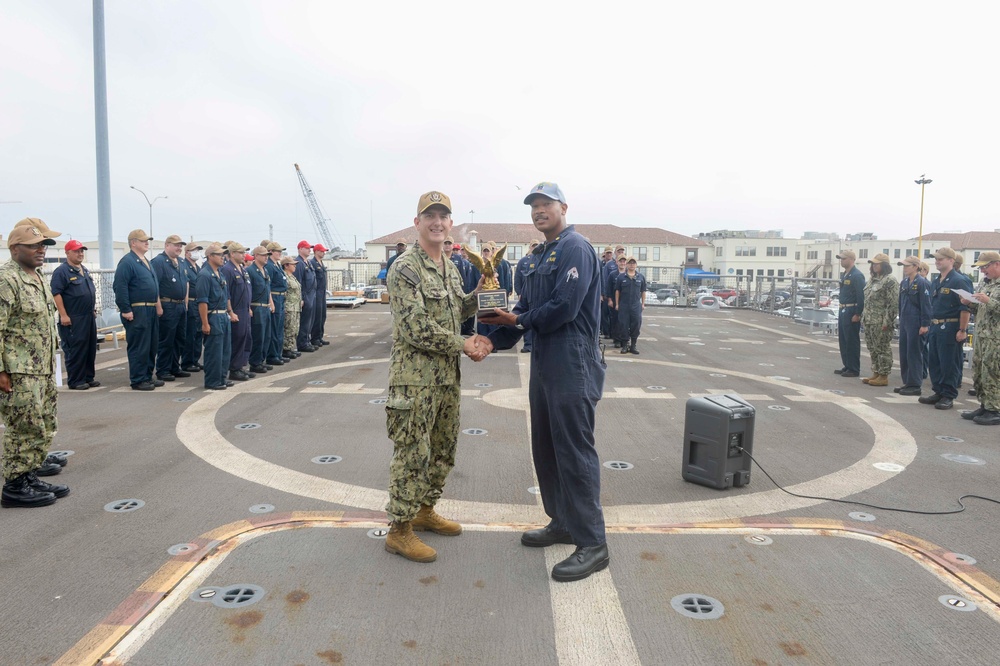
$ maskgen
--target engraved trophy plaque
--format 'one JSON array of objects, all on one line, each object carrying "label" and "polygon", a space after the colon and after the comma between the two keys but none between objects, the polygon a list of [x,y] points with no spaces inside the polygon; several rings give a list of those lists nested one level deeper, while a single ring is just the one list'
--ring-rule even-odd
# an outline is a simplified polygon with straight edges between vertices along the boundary
[{"label": "engraved trophy plaque", "polygon": [[491,244],[483,247],[483,254],[488,253],[493,256],[486,257],[466,247],[466,251],[470,262],[479,270],[483,277],[483,289],[477,294],[478,302],[477,318],[493,314],[494,307],[509,310],[508,295],[506,290],[500,288],[497,278],[496,268],[502,260],[506,249],[506,245],[497,250]]}]

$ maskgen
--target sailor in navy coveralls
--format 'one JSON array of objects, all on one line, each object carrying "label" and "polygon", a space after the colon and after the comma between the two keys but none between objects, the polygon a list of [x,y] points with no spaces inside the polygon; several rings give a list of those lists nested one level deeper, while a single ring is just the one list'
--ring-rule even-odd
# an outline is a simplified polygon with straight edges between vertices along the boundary
[{"label": "sailor in navy coveralls", "polygon": [[971,293],[974,289],[968,277],[954,269],[955,251],[949,247],[942,247],[935,252],[935,261],[939,274],[931,283],[931,300],[932,310],[930,323],[928,368],[933,390],[932,395],[919,398],[919,403],[934,404],[936,409],[951,409],[961,383],[961,363],[970,315],[969,306],[962,304],[960,296],[953,290],[961,289]]},{"label": "sailor in navy coveralls", "polygon": [[521,541],[524,546],[543,547],[558,543],[575,543],[577,551],[553,568],[552,577],[558,581],[578,581],[608,566],[609,558],[603,513],[600,501],[600,463],[595,447],[595,407],[602,394],[606,367],[599,347],[601,272],[598,257],[589,241],[566,224],[567,199],[555,183],[539,183],[531,191],[523,202],[531,207],[533,225],[545,235],[545,242],[534,250],[518,302],[510,313],[497,309],[482,321],[500,326],[488,335],[487,350],[511,348],[528,329],[533,333],[529,395],[531,411],[532,453],[544,508],[551,521],[546,527],[522,533]]},{"label": "sailor in navy coveralls", "polygon": [[860,322],[864,307],[864,290],[866,281],[864,275],[855,267],[856,253],[852,250],[846,250],[837,255],[844,272],[840,282],[839,299],[840,305],[838,327],[838,335],[843,368],[833,371],[845,377],[858,377],[860,373]]}]

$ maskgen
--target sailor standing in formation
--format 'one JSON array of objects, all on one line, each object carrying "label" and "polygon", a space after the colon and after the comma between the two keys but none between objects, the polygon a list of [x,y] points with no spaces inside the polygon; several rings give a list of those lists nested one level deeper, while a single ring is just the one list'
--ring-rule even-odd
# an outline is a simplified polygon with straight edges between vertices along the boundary
[{"label": "sailor standing in formation", "polygon": [[5,426],[2,437],[3,451],[3,485],[0,503],[3,507],[36,507],[48,505],[69,494],[69,487],[45,483],[38,478],[38,471],[45,465],[49,449],[57,428],[56,408],[57,394],[54,375],[58,340],[55,322],[56,308],[52,294],[40,270],[45,260],[46,248],[56,244],[36,226],[16,226],[7,239],[12,259],[0,268],[0,416]]},{"label": "sailor standing in formation", "polygon": [[67,384],[71,390],[84,390],[101,385],[95,378],[95,366],[97,346],[96,303],[96,289],[89,270],[83,264],[86,248],[79,240],[71,240],[63,247],[68,261],[59,264],[51,276],[50,286],[59,315],[59,332],[67,370]]}]

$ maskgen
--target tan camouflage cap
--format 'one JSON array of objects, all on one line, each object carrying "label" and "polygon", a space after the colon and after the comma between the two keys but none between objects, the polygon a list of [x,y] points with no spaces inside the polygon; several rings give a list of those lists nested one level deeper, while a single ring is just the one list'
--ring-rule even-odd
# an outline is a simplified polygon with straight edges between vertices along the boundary
[{"label": "tan camouflage cap", "polygon": [[44,221],[39,218],[32,218],[28,217],[21,220],[15,224],[15,228],[22,226],[28,226],[37,228],[46,238],[55,238],[60,236],[61,232],[51,230]]}]

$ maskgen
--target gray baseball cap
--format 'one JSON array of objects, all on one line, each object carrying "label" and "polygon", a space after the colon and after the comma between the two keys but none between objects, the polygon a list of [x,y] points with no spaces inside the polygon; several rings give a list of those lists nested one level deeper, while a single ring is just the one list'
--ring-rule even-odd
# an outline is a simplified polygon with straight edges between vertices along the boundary
[{"label": "gray baseball cap", "polygon": [[534,196],[538,195],[542,195],[562,203],[567,203],[564,195],[559,187],[556,183],[548,182],[542,182],[534,186],[524,200],[524,204],[528,205]]}]

